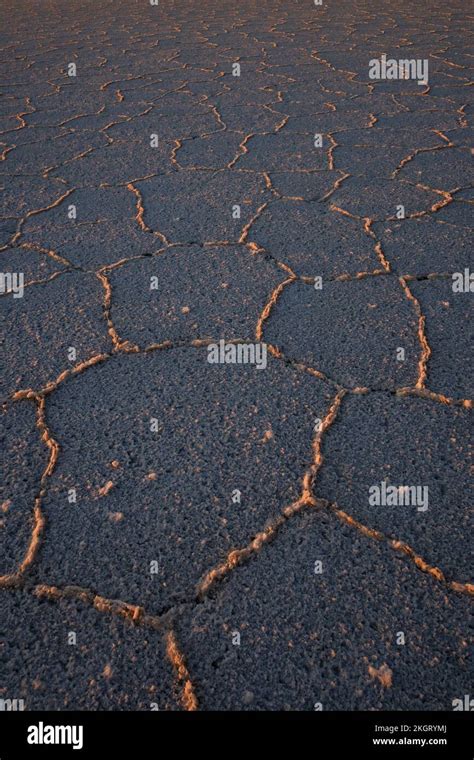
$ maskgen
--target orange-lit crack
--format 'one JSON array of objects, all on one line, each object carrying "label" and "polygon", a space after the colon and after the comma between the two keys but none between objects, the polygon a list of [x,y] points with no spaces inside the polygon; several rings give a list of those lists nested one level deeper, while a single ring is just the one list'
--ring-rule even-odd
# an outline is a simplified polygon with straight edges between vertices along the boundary
[{"label": "orange-lit crack", "polygon": [[423,558],[407,543],[391,537],[376,529],[368,527],[354,518],[336,504],[323,499],[316,498],[317,506],[325,507],[338,517],[341,522],[355,529],[363,535],[371,539],[387,543],[391,549],[409,558],[418,569],[429,575],[437,581],[443,584],[452,591],[474,595],[474,584],[466,582],[460,582],[453,580],[448,580],[444,572],[439,568],[430,564]]},{"label": "orange-lit crack", "polygon": [[40,598],[46,598],[52,601],[67,600],[75,600],[93,607],[99,613],[117,616],[126,620],[139,627],[150,628],[160,633],[164,638],[166,653],[175,675],[177,690],[180,694],[179,699],[184,709],[188,711],[194,711],[198,709],[198,703],[193,685],[186,664],[185,659],[179,647],[175,633],[170,626],[169,615],[158,616],[147,613],[142,606],[128,603],[121,600],[109,599],[93,592],[89,589],[77,586],[67,586],[62,588],[45,584],[38,584],[32,588],[33,594]]},{"label": "orange-lit crack", "polygon": [[372,227],[374,220],[368,218],[364,218],[364,231],[375,240],[374,250],[381,265],[385,272],[390,272],[391,270],[390,262],[387,259],[382,248],[381,242],[377,239]]},{"label": "orange-lit crack", "polygon": [[16,244],[21,236],[22,232],[22,228],[27,219],[42,213],[52,210],[58,206],[68,197],[74,192],[74,189],[67,189],[64,193],[49,204],[41,208],[28,211],[24,216],[19,219],[16,232],[12,237],[8,243],[3,246],[0,246],[0,251]]},{"label": "orange-lit crack", "polygon": [[468,123],[467,118],[465,111],[466,108],[468,104],[463,104],[458,110],[457,108],[457,112],[459,116],[459,125],[462,127],[469,127]]},{"label": "orange-lit crack", "polygon": [[239,144],[237,153],[232,160],[228,163],[226,168],[231,169],[237,162],[240,158],[242,156],[249,153],[249,149],[247,148],[247,144],[251,139],[251,138],[255,136],[255,133],[251,133],[244,136],[243,140]]},{"label": "orange-lit crack", "polygon": [[346,216],[355,220],[363,222],[363,229],[365,233],[375,241],[374,246],[374,250],[383,269],[386,273],[390,273],[391,271],[390,263],[386,258],[380,242],[377,238],[372,228],[372,226],[375,220],[368,217],[360,217],[332,203],[329,207],[330,211]]},{"label": "orange-lit crack", "polygon": [[246,243],[248,235],[252,227],[263,212],[268,206],[268,202],[264,202],[260,207],[258,207],[255,213],[246,225],[242,229],[241,234],[238,240],[239,243],[244,244]]},{"label": "orange-lit crack", "polygon": [[[23,290],[37,285],[45,285],[70,271],[65,269],[51,273],[49,276],[42,278],[34,279],[27,282],[23,284]],[[0,298],[5,298],[10,297],[11,291],[6,290],[5,292],[0,292]]]},{"label": "orange-lit crack", "polygon": [[51,258],[65,267],[70,268],[74,268],[73,263],[53,250],[43,247],[33,242],[24,242],[17,247],[32,250],[45,255]]},{"label": "orange-lit crack", "polygon": [[43,171],[42,176],[43,178],[48,179],[51,172],[66,166],[87,156],[96,151],[96,147],[89,147],[80,152],[72,157],[56,164],[49,166]]},{"label": "orange-lit crack", "polygon": [[412,293],[403,275],[399,281],[407,298],[413,303],[418,319],[418,325],[417,332],[421,350],[421,354],[418,363],[418,377],[414,388],[424,388],[427,376],[427,363],[431,353],[431,349],[428,343],[425,332],[425,317],[422,312],[420,304],[418,300]]},{"label": "orange-lit crack", "polygon": [[[406,214],[404,219],[415,219],[433,214],[455,201],[454,195],[460,188],[451,191],[447,191],[429,186],[420,182],[412,182],[409,180],[403,180],[407,185],[411,185],[422,190],[434,193],[440,196],[440,199],[435,202],[428,208]],[[376,219],[358,215],[334,204],[330,204],[330,209],[354,219],[363,221],[367,232],[372,235],[371,227]],[[398,217],[395,214],[382,217],[385,221],[397,221]],[[321,200],[327,200],[335,191],[334,189]],[[342,181],[351,175],[346,173]]]},{"label": "orange-lit crack", "polygon": [[54,391],[69,378],[73,377],[85,371],[91,367],[95,366],[111,358],[114,354],[101,353],[103,354],[97,354],[84,361],[65,370],[54,380],[50,381],[38,391],[31,389],[21,389],[12,393],[11,400],[18,401],[35,397],[45,397]]},{"label": "orange-lit crack", "polygon": [[421,398],[440,403],[449,406],[459,406],[468,409],[473,409],[473,399],[449,397],[443,394],[432,391],[424,387],[414,387],[407,387],[397,388],[395,391],[396,395],[401,396],[412,396]]},{"label": "orange-lit crack", "polygon": [[[49,461],[42,478],[40,493],[35,502],[34,522],[30,545],[18,572],[14,576],[14,584],[20,581],[35,558],[44,529],[44,519],[41,512],[41,499],[44,495],[43,480],[51,475],[57,456],[57,451],[45,421],[45,400],[47,395],[68,379],[116,356],[119,352],[125,354],[136,349],[130,343],[121,341],[111,319],[112,292],[107,273],[116,266],[112,264],[96,273],[104,289],[103,311],[113,346],[113,353],[97,355],[64,372],[38,392],[20,391],[13,395],[15,400],[32,399],[37,405],[37,424],[43,442],[49,448]],[[37,594],[52,598],[74,597],[93,605],[100,612],[120,615],[139,625],[147,625],[161,631],[167,631],[165,640],[168,656],[173,665],[177,680],[182,689],[181,702],[186,709],[196,709],[197,703],[187,669],[179,648],[174,632],[166,627],[165,620],[149,615],[140,607],[117,600],[108,600],[85,589],[70,587],[60,590],[54,587],[36,586]],[[370,392],[374,389],[366,388],[344,389],[339,386],[332,405],[318,433],[312,443],[313,461],[304,476],[302,486],[302,497],[284,509],[280,521],[275,523],[275,532],[267,537],[264,530],[260,535],[262,539],[252,549],[248,555],[242,555],[236,563],[230,566],[224,575],[260,549],[293,514],[306,506],[316,507],[328,505],[312,496],[312,487],[317,473],[323,463],[322,448],[322,435],[335,419],[345,393],[361,394]],[[418,379],[415,387],[400,388],[394,389],[397,396],[412,395],[438,403],[472,408],[472,401],[468,399],[453,399],[425,388],[427,362],[431,353],[425,334],[425,320],[419,303],[409,289],[408,282],[412,279],[418,279],[419,275],[401,275],[399,279],[406,296],[413,304],[418,316],[418,336],[421,347],[421,355],[418,366]],[[473,585],[446,580],[441,570],[428,564],[407,544],[390,538],[359,523],[335,505],[330,505],[331,510],[340,520],[373,539],[387,541],[393,549],[409,559],[415,566],[451,590],[473,594]],[[256,338],[262,340],[265,323],[284,289],[298,279],[311,283],[310,278],[298,277],[286,265],[278,263],[290,276],[272,292],[257,321]],[[380,243],[376,240],[376,252],[382,268],[369,272],[361,272],[354,275],[342,274],[330,279],[343,281],[349,279],[356,280],[372,276],[382,276],[390,274],[390,264],[386,259]],[[166,341],[148,346],[139,352],[177,348],[183,345],[204,346],[208,342],[196,340],[188,343]],[[415,154],[405,157],[395,171],[399,171],[420,152],[449,148],[454,145],[444,133],[434,130],[445,144],[431,149],[416,149]],[[453,200],[452,194],[439,190],[435,190],[441,197],[429,210],[412,214],[409,218],[435,212]],[[115,90],[115,99],[120,103],[125,97],[126,88],[121,83],[131,80],[140,80],[143,76],[131,76],[107,82],[99,88],[104,91],[115,81],[123,88]],[[136,221],[141,229],[156,234],[147,227],[144,216],[145,212],[141,194],[133,188],[137,201]],[[333,66],[315,53],[312,57],[321,65],[335,72],[339,72],[350,82],[355,79],[355,73]],[[288,22],[288,14],[282,14],[281,19],[269,27],[272,32],[284,35],[283,39],[292,45],[296,35],[279,32],[279,25]],[[242,241],[251,253],[258,253],[261,249],[254,244],[245,242],[249,231],[244,229]],[[460,126],[467,126],[464,104],[456,110]],[[321,90],[335,96],[344,96],[342,90],[328,89],[318,80]],[[335,186],[322,199],[327,200],[350,174],[336,180]],[[43,97],[49,97],[64,90],[62,86],[50,81],[52,91]],[[252,135],[245,137],[242,152],[231,162],[232,167],[244,153],[248,152],[247,143]],[[216,70],[182,64],[183,69],[207,71],[214,75]],[[214,115],[219,124],[226,128],[216,106],[212,106]],[[375,238],[371,229],[372,220],[364,218],[365,230]],[[449,273],[429,273],[425,279],[450,276]],[[272,346],[273,355],[280,360],[286,361],[280,351]],[[377,122],[376,114],[369,114],[369,128]],[[357,23],[348,25],[349,35],[357,32]],[[291,362],[294,368],[309,371],[302,363]],[[77,160],[91,152],[91,148],[66,162]],[[409,108],[391,97],[401,110],[410,112]],[[274,191],[268,174],[264,173],[267,188]],[[286,96],[279,90],[276,102],[283,103]],[[57,262],[67,266],[72,264],[58,255]],[[7,146],[2,154],[4,159],[15,146]],[[442,57],[432,55],[440,58],[449,66],[462,68]],[[98,64],[99,69],[106,65],[107,60],[103,55]],[[54,257],[54,253],[38,247],[37,251]],[[116,264],[120,266],[138,257],[131,257]],[[169,56],[169,62],[180,57],[178,52]],[[374,91],[374,86],[363,83],[369,93]],[[177,149],[173,154],[172,163],[179,167],[176,158]],[[323,374],[313,370],[312,374],[324,380]],[[276,43],[265,41],[266,47],[277,47]],[[328,153],[329,162],[333,164],[332,147]],[[327,107],[336,112],[336,105],[328,102]],[[426,97],[429,92],[429,87],[417,97]],[[224,83],[221,91],[232,91]],[[248,39],[254,39],[248,33],[240,32]],[[14,237],[15,244],[21,233],[17,231]],[[180,32],[180,27],[176,24],[173,31]],[[46,178],[53,167],[49,167],[45,173]],[[25,121],[21,118],[26,112],[19,115],[20,123]],[[284,125],[287,114],[283,118],[280,128]],[[113,139],[105,134],[107,126],[103,132],[109,141]],[[263,71],[266,64],[256,70]],[[418,187],[431,189],[418,183]],[[263,59],[268,54],[264,48]],[[344,213],[343,209],[335,208],[339,212]],[[131,182],[125,183],[129,190]],[[288,77],[286,81],[297,81]],[[15,130],[26,126],[26,122]],[[52,276],[59,276],[60,272]]]},{"label": "orange-lit crack", "polygon": [[198,704],[194,689],[185,661],[184,657],[179,648],[175,634],[173,630],[169,630],[166,635],[166,650],[168,658],[174,668],[177,675],[178,681],[182,686],[182,704],[186,711],[194,711],[198,709]]},{"label": "orange-lit crack", "polygon": [[[346,172],[342,172],[342,176],[338,177],[335,181],[333,187],[321,198],[321,202],[325,202],[341,187],[345,180],[352,176],[351,174]],[[297,198],[300,200],[305,200],[302,198]],[[335,171],[341,171],[340,169]]]},{"label": "orange-lit crack", "polygon": [[46,446],[49,452],[48,460],[45,468],[41,475],[38,494],[35,498],[33,513],[33,524],[29,542],[23,559],[14,573],[6,574],[0,577],[0,587],[6,587],[17,586],[36,559],[45,528],[45,519],[42,509],[42,502],[46,492],[46,481],[52,474],[55,468],[59,452],[59,445],[52,436],[45,419],[45,398],[30,392],[26,397],[36,403],[36,426],[39,432],[42,443]]},{"label": "orange-lit crack", "polygon": [[137,352],[139,348],[129,341],[124,341],[120,339],[112,319],[111,316],[112,294],[112,288],[105,270],[100,270],[96,272],[96,276],[102,284],[104,290],[103,307],[104,316],[107,324],[107,329],[115,351]]},{"label": "orange-lit crack", "polygon": [[328,170],[335,170],[334,154],[334,150],[340,145],[333,136],[332,134],[328,134],[329,139],[331,144],[327,151],[328,163]]},{"label": "orange-lit crack", "polygon": [[412,161],[419,155],[423,153],[427,153],[436,152],[442,150],[447,150],[454,147],[456,145],[448,140],[448,145],[440,145],[429,147],[416,148],[409,154],[403,158],[391,174],[391,178],[395,179],[401,171],[406,165]]},{"label": "orange-lit crack", "polygon": [[256,340],[261,342],[263,338],[263,328],[264,322],[268,319],[273,308],[286,286],[295,281],[296,277],[293,273],[289,277],[279,284],[277,286],[270,295],[268,300],[258,318],[255,332]]},{"label": "orange-lit crack", "polygon": [[158,237],[164,245],[169,245],[169,242],[164,234],[158,231],[152,230],[146,223],[144,219],[145,209],[142,195],[139,189],[131,182],[126,185],[127,189],[135,195],[136,201],[136,210],[137,208],[136,219],[137,223],[141,230],[152,234]]},{"label": "orange-lit crack", "polygon": [[[362,271],[354,273],[344,273],[331,277],[326,277],[325,282],[342,282],[357,281],[369,277],[386,276],[392,274],[384,269],[377,269],[370,271]],[[310,285],[314,285],[314,279],[315,278],[303,275],[297,277],[300,281]]]},{"label": "orange-lit crack", "polygon": [[[127,341],[122,342],[117,338],[118,342],[110,353],[97,354],[61,372],[55,379],[48,382],[41,388],[36,391],[30,388],[22,389],[12,392],[9,400],[18,401],[35,397],[45,397],[56,391],[58,387],[70,379],[98,365],[121,356],[134,355],[138,354],[143,355],[156,351],[166,351],[187,348],[202,348],[219,342],[216,338],[172,340],[166,339],[158,343],[153,343],[141,348]],[[252,339],[231,338],[226,340],[226,343],[234,345],[243,344],[252,344]],[[307,368],[301,365],[301,369],[312,374],[317,374],[311,368]],[[299,368],[297,363],[288,362]]]},{"label": "orange-lit crack", "polygon": [[234,158],[227,164],[227,169],[230,169],[234,167],[242,156],[249,153],[249,149],[247,145],[253,137],[276,135],[281,130],[282,130],[288,121],[289,117],[286,115],[282,115],[281,121],[271,130],[253,132],[245,135],[238,147],[238,151]]},{"label": "orange-lit crack", "polygon": [[323,436],[336,419],[341,403],[346,391],[341,389],[333,399],[325,417],[321,422],[312,443],[312,461],[303,475],[301,485],[301,493],[298,499],[285,507],[279,515],[268,523],[246,546],[230,551],[224,561],[207,572],[196,587],[197,598],[201,598],[207,595],[211,588],[236,568],[259,552],[261,548],[275,537],[285,523],[295,514],[307,507],[318,506],[311,490],[318,471],[323,463],[322,444]]}]

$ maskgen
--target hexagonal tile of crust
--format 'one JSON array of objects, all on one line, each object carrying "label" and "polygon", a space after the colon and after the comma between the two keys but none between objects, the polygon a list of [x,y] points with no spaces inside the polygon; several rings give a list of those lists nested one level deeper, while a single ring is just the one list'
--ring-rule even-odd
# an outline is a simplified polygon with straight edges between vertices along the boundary
[{"label": "hexagonal tile of crust", "polygon": [[285,279],[286,273],[277,267],[266,254],[252,252],[243,246],[202,247],[192,246],[184,248],[169,248],[158,256],[132,262],[109,273],[109,279],[112,286],[112,301],[111,316],[120,337],[142,347],[167,340],[176,341],[190,341],[196,339],[219,338],[253,340],[260,315],[276,286]]},{"label": "hexagonal tile of crust", "polygon": [[344,176],[342,172],[338,172],[334,170],[327,170],[323,171],[302,172],[282,171],[272,171],[269,176],[272,188],[278,195],[294,200],[318,201],[321,200],[333,190],[336,183]]},{"label": "hexagonal tile of crust", "polygon": [[376,222],[373,226],[373,231],[380,241],[385,255],[394,270],[401,274],[427,275],[431,273],[440,273],[458,271],[464,268],[469,257],[472,243],[470,231],[461,227],[437,221],[438,215],[429,215],[422,218]]},{"label": "hexagonal tile of crust", "polygon": [[179,147],[175,152],[175,158],[178,165],[183,168],[188,169],[192,168],[199,169],[212,169],[216,170],[228,168],[228,165],[241,153],[240,144],[243,139],[243,135],[236,133],[221,132],[189,140],[185,140],[179,143]]},{"label": "hexagonal tile of crust", "polygon": [[368,527],[380,531],[391,539],[408,544],[427,565],[439,569],[449,581],[470,582],[472,570],[470,559],[470,491],[469,468],[472,463],[472,455],[469,450],[470,410],[414,397],[397,397],[384,393],[346,398],[343,408],[324,441],[325,464],[315,485],[317,494],[334,502],[352,517]]},{"label": "hexagonal tile of crust", "polygon": [[324,282],[322,288],[317,290],[312,285],[295,282],[285,288],[264,325],[264,339],[279,349],[285,357],[300,361],[320,371],[330,379],[346,387],[392,388],[415,384],[417,377],[417,367],[420,351],[417,335],[417,316],[412,305],[405,295],[396,277],[375,276],[352,281]]},{"label": "hexagonal tile of crust", "polygon": [[287,133],[283,130],[275,134],[252,136],[245,145],[246,153],[242,152],[236,164],[238,169],[251,169],[256,171],[289,170],[293,171],[326,170],[330,168],[327,150],[332,146],[327,136],[323,136],[323,147],[314,147],[314,136],[291,133]]},{"label": "hexagonal tile of crust", "polygon": [[407,179],[427,185],[445,191],[453,191],[459,188],[469,186],[473,181],[472,156],[469,148],[448,148],[439,151],[419,153],[409,162],[404,165],[400,173],[400,178]]},{"label": "hexagonal tile of crust", "polygon": [[248,240],[264,248],[275,257],[290,266],[298,275],[334,277],[344,273],[355,274],[359,272],[381,269],[381,264],[374,250],[375,242],[364,230],[363,222],[334,211],[327,210],[324,204],[285,199],[272,202],[254,222],[249,231]]},{"label": "hexagonal tile of crust", "polygon": [[161,232],[171,242],[192,243],[201,243],[215,241],[225,241],[237,243],[247,225],[264,203],[272,197],[266,186],[263,177],[248,173],[226,170],[221,172],[187,171],[177,172],[152,178],[138,185],[142,194],[145,211],[144,218],[146,223],[152,230]]},{"label": "hexagonal tile of crust", "polygon": [[356,146],[337,147],[333,154],[335,168],[348,174],[361,176],[369,180],[382,178],[386,181],[390,179],[399,164],[409,153],[409,147],[400,145],[390,146],[379,145],[372,147],[354,145]]},{"label": "hexagonal tile of crust", "polygon": [[[38,576],[56,585],[84,585],[110,598],[132,599],[156,614],[180,601],[194,599],[196,584],[209,568],[222,561],[232,549],[245,545],[287,506],[300,498],[303,476],[313,460],[312,442],[315,419],[324,419],[333,394],[324,383],[268,355],[266,367],[240,363],[210,363],[207,348],[180,348],[115,357],[62,384],[48,399],[48,419],[62,452],[48,489],[44,507],[48,515],[48,541],[42,549]],[[75,501],[70,504],[69,491],[75,488]]]},{"label": "hexagonal tile of crust", "polygon": [[432,191],[401,181],[390,179],[385,180],[377,178],[370,182],[363,177],[347,177],[331,197],[331,203],[349,213],[358,216],[375,220],[389,218],[395,218],[400,206],[403,206],[403,212],[406,218],[411,214],[429,210],[436,203],[442,200],[441,196]]}]

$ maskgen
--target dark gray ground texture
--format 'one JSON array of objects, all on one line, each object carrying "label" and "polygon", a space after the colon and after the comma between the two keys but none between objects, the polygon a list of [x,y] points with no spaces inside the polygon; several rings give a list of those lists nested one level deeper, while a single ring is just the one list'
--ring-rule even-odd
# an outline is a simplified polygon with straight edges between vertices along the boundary
[{"label": "dark gray ground texture", "polygon": [[[472,401],[472,292],[453,293],[453,274],[469,268],[472,237],[470,40],[471,16],[463,0],[421,2],[313,0],[160,0],[157,7],[144,0],[3,0],[0,59],[0,273],[24,273],[24,297],[1,292],[0,462],[0,700],[23,699],[27,710],[181,710],[452,710],[452,701],[472,693],[471,554],[470,431]],[[268,343],[268,367],[208,364],[207,344],[220,339]],[[369,59],[387,57],[429,59],[429,82],[368,80]],[[367,489],[381,483],[429,486],[429,508],[370,505]],[[70,62],[77,65],[77,77],[67,76]]]}]

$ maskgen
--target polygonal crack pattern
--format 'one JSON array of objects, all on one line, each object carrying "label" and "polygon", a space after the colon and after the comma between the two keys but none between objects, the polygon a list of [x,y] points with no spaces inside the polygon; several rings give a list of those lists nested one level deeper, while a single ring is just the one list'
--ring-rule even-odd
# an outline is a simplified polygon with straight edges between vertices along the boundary
[{"label": "polygonal crack pattern", "polygon": [[[445,592],[383,545],[355,533],[324,512],[296,516],[285,532],[276,538],[271,550],[230,577],[221,592],[183,617],[177,630],[189,657],[189,667],[202,687],[197,694],[204,709],[261,710],[315,710],[318,703],[328,710],[358,709],[362,701],[370,709],[447,709],[446,694],[463,688],[467,674],[467,619],[470,600],[460,595],[446,597]],[[408,644],[397,647],[396,638],[399,631],[406,634]],[[218,686],[223,682],[228,685],[224,694]],[[425,683],[426,673],[430,673],[430,688]],[[320,562],[322,573],[314,573]]]},{"label": "polygonal crack pattern", "polygon": [[[236,373],[233,366],[209,365],[206,347],[153,352],[143,356],[119,357],[61,387],[50,399],[48,423],[62,444],[61,455],[44,502],[50,540],[45,543],[38,565],[38,576],[51,579],[54,585],[81,585],[99,589],[107,596],[134,599],[155,614],[194,596],[195,587],[208,568],[221,562],[233,547],[247,544],[264,524],[280,515],[281,507],[294,502],[300,494],[300,481],[311,458],[313,419],[324,419],[332,396],[325,385],[271,357],[265,370],[249,365]],[[68,489],[76,487],[78,503],[68,504]],[[62,552],[57,547],[66,530],[71,538]],[[156,573],[149,565],[155,560],[159,565]]]},{"label": "polygonal crack pattern", "polygon": [[[467,500],[460,499],[459,494],[469,494],[469,471],[473,461],[468,447],[470,415],[465,409],[432,404],[424,399],[404,397],[400,398],[375,393],[368,395],[346,399],[345,412],[334,425],[326,445],[326,467],[322,469],[315,487],[318,494],[345,509],[360,522],[415,547],[430,565],[438,567],[449,577],[472,582],[469,543],[471,515]],[[408,483],[418,484],[423,489],[419,503],[410,506],[403,503],[381,505],[369,503],[369,488],[383,482],[388,486],[400,487]]]},{"label": "polygonal crack pattern", "polygon": [[[346,387],[394,388],[416,383],[419,347],[416,336],[417,317],[404,295],[395,277],[376,277],[355,281],[329,282],[320,291],[305,283],[295,282],[283,292],[268,321],[265,335],[269,342],[278,346],[284,354],[317,368]],[[397,363],[397,346],[405,350],[405,361]]]},{"label": "polygonal crack pattern", "polygon": [[[213,3],[83,2],[56,7],[52,2],[31,5],[5,0],[14,42],[2,41],[0,111],[0,342],[4,358],[1,377],[0,591],[2,698],[23,699],[26,709],[183,710],[208,709],[451,709],[452,700],[468,692],[466,619],[474,587],[469,573],[468,434],[473,395],[468,364],[471,348],[472,286],[469,264],[474,193],[470,186],[469,85],[465,8],[460,0],[400,8],[400,3],[294,3],[272,0],[261,10],[248,0]],[[429,60],[429,81],[369,78],[369,61],[382,55]]]}]

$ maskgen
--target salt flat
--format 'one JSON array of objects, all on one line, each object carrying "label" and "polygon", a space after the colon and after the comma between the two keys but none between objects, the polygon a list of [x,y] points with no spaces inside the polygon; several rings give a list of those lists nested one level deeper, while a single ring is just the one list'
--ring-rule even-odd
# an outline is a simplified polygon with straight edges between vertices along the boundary
[{"label": "salt flat", "polygon": [[[0,462],[0,698],[24,701],[26,710],[450,710],[470,692],[468,658],[472,593],[469,436],[472,429],[472,300],[469,251],[472,238],[469,12],[462,0],[417,2],[274,0],[158,0],[3,1],[0,41],[0,311]],[[405,493],[423,493],[423,509],[403,498],[387,503],[383,495],[395,487]],[[208,361],[209,347],[226,343],[233,361]],[[370,61],[423,61],[400,71]],[[265,343],[265,362],[239,361],[238,356],[260,356]]]}]

